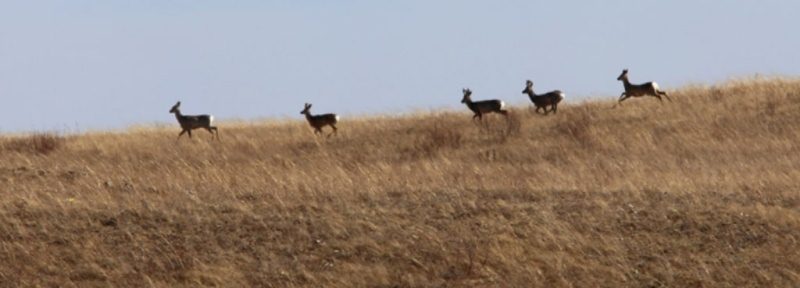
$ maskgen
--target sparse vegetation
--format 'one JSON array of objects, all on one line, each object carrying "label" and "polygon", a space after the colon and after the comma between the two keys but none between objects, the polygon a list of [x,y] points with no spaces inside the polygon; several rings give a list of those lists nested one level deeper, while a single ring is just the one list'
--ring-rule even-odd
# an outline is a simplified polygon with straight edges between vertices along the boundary
[{"label": "sparse vegetation", "polygon": [[[794,287],[800,281],[800,79],[733,80],[716,86],[692,86],[669,92],[673,103],[632,100],[613,110],[614,100],[563,105],[556,116],[544,117],[521,107],[509,110],[509,121],[500,115],[485,115],[484,124],[471,121],[472,114],[452,112],[344,121],[336,138],[315,137],[304,119],[280,123],[225,125],[225,142],[202,138],[174,140],[179,127],[136,131],[47,138],[51,148],[22,149],[40,141],[27,138],[0,138],[0,286],[60,286],[195,287],[199,286],[330,287]],[[509,130],[502,139],[485,131],[492,128]]]}]

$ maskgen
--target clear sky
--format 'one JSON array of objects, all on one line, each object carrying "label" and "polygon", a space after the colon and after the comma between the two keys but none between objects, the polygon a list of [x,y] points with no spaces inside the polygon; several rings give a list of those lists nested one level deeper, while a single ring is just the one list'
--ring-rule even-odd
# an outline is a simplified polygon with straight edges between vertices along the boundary
[{"label": "clear sky", "polygon": [[629,68],[632,82],[658,81],[666,89],[690,83],[711,83],[734,77],[758,74],[800,76],[800,1],[606,0],[579,1],[369,0],[305,1],[101,0],[0,0],[0,133],[37,130],[75,131],[124,128],[131,124],[170,123],[175,121],[168,108],[181,99],[184,114],[212,113],[218,119],[298,118],[304,102],[312,102],[314,113],[337,112],[346,116],[380,113],[394,113],[451,107],[460,109],[461,87],[472,88],[475,99],[499,98],[515,104],[528,101],[521,93],[526,79],[533,79],[537,93],[561,88],[567,95],[567,101],[618,96],[623,87],[615,79],[623,68]]}]

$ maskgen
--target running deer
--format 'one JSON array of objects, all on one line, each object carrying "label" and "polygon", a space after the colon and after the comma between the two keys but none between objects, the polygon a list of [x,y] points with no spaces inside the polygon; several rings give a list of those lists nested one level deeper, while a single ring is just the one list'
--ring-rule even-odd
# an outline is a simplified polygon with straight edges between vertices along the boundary
[{"label": "running deer", "polygon": [[653,96],[663,103],[662,96],[666,97],[670,102],[671,100],[666,92],[659,90],[658,84],[654,82],[649,82],[642,84],[630,84],[628,77],[628,69],[624,69],[621,75],[617,79],[618,81],[622,81],[624,86],[625,91],[621,94],[617,104],[621,104],[625,100],[631,97]]},{"label": "running deer", "polygon": [[337,133],[337,129],[336,125],[340,119],[338,115],[332,113],[328,114],[313,115],[310,113],[310,109],[313,105],[305,102],[305,108],[299,113],[304,114],[311,127],[315,128],[314,133],[317,134],[322,134],[322,127],[328,126],[332,127],[333,131],[327,136],[329,137],[332,135]]},{"label": "running deer", "polygon": [[[557,105],[565,98],[565,94],[561,90],[556,90],[539,95],[535,94],[533,90],[533,83],[531,80],[527,80],[526,84],[526,88],[522,92],[523,94],[527,94],[535,106],[536,108],[536,113],[539,113],[539,109],[544,109],[545,116],[550,112],[557,113]],[[546,108],[549,106],[551,107],[550,111]]]},{"label": "running deer", "polygon": [[467,89],[463,89],[462,91],[464,95],[461,102],[467,105],[467,107],[474,113],[473,120],[478,117],[478,120],[482,120],[483,114],[493,113],[492,112],[501,114],[507,116],[508,112],[502,109],[505,105],[503,101],[497,100],[486,100],[474,102],[471,99],[472,90]]},{"label": "running deer", "polygon": [[216,126],[212,126],[213,120],[213,115],[183,115],[179,109],[181,103],[179,100],[171,109],[169,112],[175,114],[176,118],[180,125],[182,130],[178,136],[178,140],[184,133],[188,133],[188,134],[191,139],[192,135],[191,130],[200,128],[204,128],[208,131],[219,140],[218,130]]}]

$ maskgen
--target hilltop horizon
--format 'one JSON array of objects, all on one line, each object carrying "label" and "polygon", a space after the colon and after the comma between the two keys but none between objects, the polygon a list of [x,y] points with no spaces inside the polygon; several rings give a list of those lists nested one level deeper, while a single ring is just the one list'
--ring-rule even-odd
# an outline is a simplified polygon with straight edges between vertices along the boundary
[{"label": "hilltop horizon", "polygon": [[[170,129],[180,129],[172,113],[164,113],[169,115],[164,119],[126,124],[119,127],[97,127],[91,128],[69,127],[54,129],[7,131],[0,130],[0,135],[26,135],[34,133],[56,133],[62,135],[77,135],[89,133],[124,133],[131,130]],[[450,112],[457,112],[470,113],[462,102],[455,106],[425,107],[410,108],[400,111],[379,111],[368,113],[336,113],[343,117],[344,121],[367,118],[379,118],[392,117],[399,118],[422,114]],[[214,123],[222,125],[262,125],[266,123],[301,122],[305,121],[302,115],[290,113],[278,116],[258,116],[251,118],[234,117],[221,119],[215,115],[207,112],[187,112],[186,115],[201,114],[210,114],[214,115]],[[710,87],[738,81],[764,81],[786,79],[800,79],[800,76],[784,75],[770,75],[756,74],[751,76],[729,77],[724,81],[711,83],[702,83],[692,82],[677,89],[685,89],[691,87]],[[618,99],[618,95],[614,96],[608,95],[604,96],[586,97],[575,99],[568,94],[566,100],[560,105],[576,105],[588,102],[599,101],[609,101]],[[518,99],[509,101],[503,98],[491,98],[502,100],[511,107],[522,108],[533,105],[526,95],[520,94]],[[641,99],[628,102],[644,100],[649,101],[653,99]],[[484,100],[478,95],[475,100]],[[620,81],[620,92],[624,91]],[[454,99],[454,102],[459,102],[460,97]],[[540,90],[536,93],[544,92]]]}]

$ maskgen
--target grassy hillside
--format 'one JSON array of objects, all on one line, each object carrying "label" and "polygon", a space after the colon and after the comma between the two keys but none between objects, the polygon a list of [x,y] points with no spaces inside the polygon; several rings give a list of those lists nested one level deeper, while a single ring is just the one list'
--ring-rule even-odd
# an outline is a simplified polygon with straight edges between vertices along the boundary
[{"label": "grassy hillside", "polygon": [[563,105],[556,116],[534,115],[525,107],[515,107],[508,122],[493,114],[486,125],[474,124],[465,110],[397,117],[342,120],[337,137],[314,137],[304,120],[256,124],[220,125],[221,142],[213,142],[205,131],[197,131],[193,140],[174,141],[179,129],[140,129],[122,133],[94,133],[67,137],[44,135],[0,138],[0,286],[143,286],[386,287],[743,287],[796,287],[800,277],[800,79],[760,79],[670,90],[674,102],[661,105],[654,98],[632,99],[613,109],[611,100]]}]

